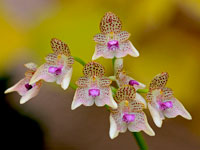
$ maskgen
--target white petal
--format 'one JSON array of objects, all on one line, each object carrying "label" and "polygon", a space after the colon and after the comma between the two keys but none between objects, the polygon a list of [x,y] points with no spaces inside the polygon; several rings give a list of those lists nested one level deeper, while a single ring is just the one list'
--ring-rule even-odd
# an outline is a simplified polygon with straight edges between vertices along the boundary
[{"label": "white petal", "polygon": [[165,110],[163,111],[164,115],[168,118],[173,118],[179,115],[185,118],[186,119],[191,120],[192,118],[190,114],[185,108],[182,104],[181,102],[174,98],[173,100],[172,98],[173,106],[174,107]]},{"label": "white petal", "polygon": [[73,99],[71,107],[71,110],[73,110],[82,105],[82,103],[81,102],[74,99]]},{"label": "white petal", "polygon": [[100,45],[98,43],[95,47],[95,51],[92,57],[92,60],[95,60],[102,56],[102,46],[98,46]]},{"label": "white petal", "polygon": [[33,84],[42,79],[47,82],[55,82],[57,78],[57,76],[53,74],[48,73],[49,64],[48,64],[44,63],[46,64],[41,65],[36,71],[32,77],[29,83],[29,84]]},{"label": "white petal", "polygon": [[100,91],[101,93],[99,97],[98,95],[95,99],[95,103],[97,106],[101,106],[100,107],[105,105],[106,104],[114,109],[116,109],[118,106],[114,99],[113,100],[112,92],[110,86],[109,88],[105,87],[106,88],[101,88]]},{"label": "white petal", "polygon": [[27,92],[24,96],[22,96],[20,100],[20,104],[23,104],[29,100],[37,95],[40,89],[40,87],[38,86],[36,86],[34,87],[28,91]]},{"label": "white petal", "polygon": [[153,120],[157,127],[161,127],[162,125],[162,119],[157,109],[156,111],[156,108],[152,107],[151,104],[148,103],[148,108],[153,119]]},{"label": "white petal", "polygon": [[146,127],[144,130],[145,133],[151,136],[155,136],[155,133],[148,123],[146,115],[144,114],[145,125]]},{"label": "white petal", "polygon": [[109,135],[111,139],[113,139],[117,137],[118,136],[119,132],[117,129],[117,125],[114,119],[110,113],[110,126]]},{"label": "white petal", "polygon": [[27,92],[27,88],[26,90],[25,85],[28,81],[28,79],[24,78],[19,81],[13,86],[9,88],[4,92],[5,94],[16,91],[17,92],[22,96],[23,95]]},{"label": "white petal", "polygon": [[130,46],[132,51],[129,51],[129,55],[133,56],[134,57],[138,57],[139,56],[139,52],[137,50],[129,40],[129,42]]},{"label": "white petal", "polygon": [[146,109],[147,105],[145,100],[140,94],[136,93],[136,98],[135,99],[140,102],[142,102],[145,106]]},{"label": "white petal", "polygon": [[5,94],[16,91],[18,86],[22,83],[20,82],[23,82],[24,79],[21,80],[11,87],[9,88],[4,92]]},{"label": "white petal", "polygon": [[88,93],[88,88],[79,88],[81,87],[77,88],[75,93],[71,107],[72,110],[76,109],[78,107],[83,104],[85,106],[92,106],[94,104],[94,100],[93,97],[89,96]]},{"label": "white petal", "polygon": [[111,88],[110,89],[109,94],[110,100],[108,105],[114,109],[117,109],[118,107],[118,106],[114,99],[113,98]]},{"label": "white petal", "polygon": [[64,76],[62,81],[61,82],[61,86],[65,91],[68,87],[71,79],[72,73],[72,67]]}]

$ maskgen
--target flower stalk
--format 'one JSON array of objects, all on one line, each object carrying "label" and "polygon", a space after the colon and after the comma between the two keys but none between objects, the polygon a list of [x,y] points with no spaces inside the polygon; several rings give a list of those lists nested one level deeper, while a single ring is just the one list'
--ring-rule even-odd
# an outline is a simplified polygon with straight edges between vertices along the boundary
[{"label": "flower stalk", "polygon": [[141,133],[139,132],[132,132],[133,137],[134,136],[137,143],[140,148],[140,150],[147,150],[148,148],[148,147]]}]

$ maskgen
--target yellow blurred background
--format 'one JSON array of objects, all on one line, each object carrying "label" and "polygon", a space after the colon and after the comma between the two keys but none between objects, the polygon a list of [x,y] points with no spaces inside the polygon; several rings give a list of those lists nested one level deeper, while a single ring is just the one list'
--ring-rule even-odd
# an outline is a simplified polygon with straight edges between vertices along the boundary
[{"label": "yellow blurred background", "polygon": [[[193,121],[187,121],[182,118],[169,120],[172,122],[177,122],[177,127],[183,126],[188,130],[188,134],[192,134],[199,142],[200,130],[199,126],[200,120],[199,113],[200,97],[199,93],[200,75],[200,0],[105,0],[87,0],[83,1],[79,0],[0,0],[0,31],[1,35],[0,40],[1,51],[0,60],[0,75],[9,74],[15,77],[8,83],[11,86],[23,77],[24,70],[23,65],[28,62],[36,62],[38,65],[44,63],[44,57],[51,52],[50,43],[51,38],[55,37],[65,42],[69,45],[72,55],[77,56],[89,63],[94,52],[95,44],[93,40],[93,36],[100,32],[99,27],[100,20],[106,11],[111,11],[119,16],[123,24],[123,29],[131,33],[131,41],[140,53],[140,57],[134,58],[129,56],[125,57],[125,67],[127,71],[132,77],[148,86],[149,83],[154,76],[160,72],[167,71],[170,76],[167,86],[173,89],[176,97],[181,101],[193,117]],[[31,110],[32,105],[26,104],[20,107],[18,103],[19,95],[12,95],[12,99],[16,99],[15,103],[9,102],[12,106],[20,111],[26,112],[30,109],[33,115],[35,110],[40,113],[39,108],[44,109],[49,106],[36,108]],[[82,74],[82,66],[75,62],[72,80],[74,83]],[[101,57],[98,61],[105,66],[108,75],[112,75],[111,60],[106,60]],[[51,86],[51,92],[56,92],[51,95],[59,95],[55,93],[58,92],[66,96],[72,94],[72,90],[63,91],[59,90],[60,86]],[[61,145],[70,144],[63,140]],[[49,99],[42,97],[43,101],[48,101]],[[33,106],[37,107],[38,99]],[[41,98],[40,93],[36,99]],[[64,105],[61,109],[67,109]],[[43,89],[42,93],[48,92]],[[57,100],[57,104],[62,100]],[[167,126],[168,122],[163,123]],[[150,137],[147,141],[151,142]],[[152,120],[150,116],[148,120]],[[67,123],[70,124],[70,119]],[[50,143],[53,141],[46,141]]]}]

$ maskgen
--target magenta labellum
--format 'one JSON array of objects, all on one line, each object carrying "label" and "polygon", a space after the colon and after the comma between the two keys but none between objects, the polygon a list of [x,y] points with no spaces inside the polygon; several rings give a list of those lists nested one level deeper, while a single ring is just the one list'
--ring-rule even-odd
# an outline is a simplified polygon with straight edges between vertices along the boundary
[{"label": "magenta labellum", "polygon": [[129,123],[134,121],[135,119],[135,115],[133,114],[124,114],[122,119],[123,119],[124,122]]},{"label": "magenta labellum", "polygon": [[129,85],[134,86],[135,85],[139,85],[139,83],[135,80],[130,80],[129,83]]},{"label": "magenta labellum", "polygon": [[107,44],[108,49],[111,50],[115,50],[119,48],[119,42],[116,40],[111,40],[113,41],[109,41]]},{"label": "magenta labellum", "polygon": [[89,96],[95,97],[100,95],[100,90],[98,89],[89,89],[88,94],[89,92]]},{"label": "magenta labellum", "polygon": [[169,108],[172,108],[173,106],[173,105],[172,101],[167,101],[163,102],[159,102],[159,106],[160,110],[165,110]]},{"label": "magenta labellum", "polygon": [[27,84],[24,85],[27,90],[33,89],[32,88],[33,86],[27,83]]},{"label": "magenta labellum", "polygon": [[62,72],[62,67],[58,67],[50,66],[48,70],[48,72],[56,75],[60,75]]}]

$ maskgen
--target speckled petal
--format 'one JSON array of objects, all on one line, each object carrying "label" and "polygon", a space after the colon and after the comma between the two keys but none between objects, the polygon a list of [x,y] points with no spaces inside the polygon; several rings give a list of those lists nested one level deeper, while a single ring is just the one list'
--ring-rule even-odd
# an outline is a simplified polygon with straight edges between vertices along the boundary
[{"label": "speckled petal", "polygon": [[173,93],[172,89],[165,87],[166,88],[162,88],[161,91],[162,91],[164,96],[164,100],[168,100],[173,98]]},{"label": "speckled petal", "polygon": [[114,39],[120,42],[122,42],[128,40],[129,36],[130,38],[130,33],[129,33],[126,31],[123,31],[119,32],[119,33],[114,35]]},{"label": "speckled petal", "polygon": [[164,88],[168,80],[169,75],[168,74],[167,72],[163,72],[163,73],[156,75],[151,82],[150,85],[149,89],[151,90]]},{"label": "speckled petal", "polygon": [[179,100],[178,102],[178,100],[174,98],[169,101],[172,101],[173,105],[173,107],[171,108],[169,108],[165,110],[163,110],[164,115],[168,118],[173,118],[179,115],[185,118],[186,119],[191,120],[192,118],[190,114],[180,102]]},{"label": "speckled petal", "polygon": [[35,63],[32,62],[28,63],[24,64],[24,66],[28,69],[35,71],[37,69],[37,65]]},{"label": "speckled petal", "polygon": [[48,54],[45,58],[46,62],[51,65],[56,65],[57,57],[58,57],[57,54],[53,53]]},{"label": "speckled petal", "polygon": [[118,33],[121,31],[122,25],[120,20],[115,14],[111,12],[107,12],[103,17],[100,23],[100,30],[101,32],[106,34],[111,32]]},{"label": "speckled petal", "polygon": [[23,104],[34,97],[38,95],[40,89],[42,84],[42,81],[38,81],[34,87],[28,91],[22,96],[20,100],[20,104]]},{"label": "speckled petal", "polygon": [[96,44],[95,48],[95,52],[92,58],[92,60],[95,60],[99,58],[99,57],[103,57],[107,59],[111,59],[114,58],[115,54],[115,52],[111,50],[108,50],[107,45]]},{"label": "speckled petal", "polygon": [[135,100],[144,104],[144,108],[148,107],[147,106],[145,99],[139,94],[137,92],[136,95]]},{"label": "speckled petal", "polygon": [[139,55],[139,53],[136,49],[132,44],[131,42],[127,40],[128,41],[122,42],[119,44],[120,48],[119,49],[116,53],[116,57],[119,58],[124,57],[129,54],[130,55],[134,57],[138,57]]},{"label": "speckled petal", "polygon": [[93,39],[94,39],[95,42],[103,45],[106,45],[108,41],[108,36],[105,35],[107,34],[96,34]]},{"label": "speckled petal", "polygon": [[76,81],[76,84],[80,87],[87,87],[88,86],[90,82],[89,83],[89,78],[87,77],[80,77],[78,81]]},{"label": "speckled petal", "polygon": [[83,70],[83,74],[87,77],[94,77],[92,76],[97,77],[101,77],[105,74],[105,70],[103,66],[99,63],[95,62],[90,62],[84,66]]},{"label": "speckled petal", "polygon": [[151,127],[149,126],[146,116],[144,112],[138,112],[134,113],[135,115],[135,120],[128,125],[128,129],[132,132],[139,132],[143,130],[145,133],[151,136],[154,136],[155,134]]},{"label": "speckled petal", "polygon": [[85,106],[92,106],[94,103],[94,98],[90,97],[88,93],[88,88],[79,88],[81,87],[77,88],[75,93],[71,107],[72,110],[76,109],[78,107],[83,104]]},{"label": "speckled petal", "polygon": [[123,101],[127,100],[130,101],[134,100],[136,96],[136,92],[134,88],[135,87],[133,87],[129,85],[124,85],[124,86],[119,88],[116,93],[115,98],[118,102],[119,104],[122,100]]},{"label": "speckled petal", "polygon": [[116,50],[115,55],[116,58],[120,58],[124,57],[129,54],[130,55],[134,57],[138,57],[139,55],[138,51],[133,47],[132,46],[131,42],[127,40],[128,41],[122,42],[120,42],[119,45],[119,49]]},{"label": "speckled petal", "polygon": [[42,79],[43,80],[47,82],[55,82],[57,78],[57,76],[48,72],[48,70],[51,65],[50,65],[46,63],[42,65],[37,69],[37,70],[32,77],[30,81],[30,84],[36,83],[38,81]]},{"label": "speckled petal", "polygon": [[51,41],[51,46],[54,52],[54,53],[58,55],[59,54],[63,54],[67,56],[70,56],[70,51],[68,46],[66,45],[68,44],[66,44],[60,40],[59,40],[55,38],[54,37]]},{"label": "speckled petal", "polygon": [[103,87],[107,87],[113,82],[107,77],[101,77],[99,80],[99,85]]},{"label": "speckled petal", "polygon": [[98,106],[104,106],[106,104],[114,109],[118,108],[117,107],[117,104],[113,98],[112,96],[112,92],[110,88],[111,87],[102,87],[104,88],[100,88],[100,95],[95,98],[95,104]]}]

